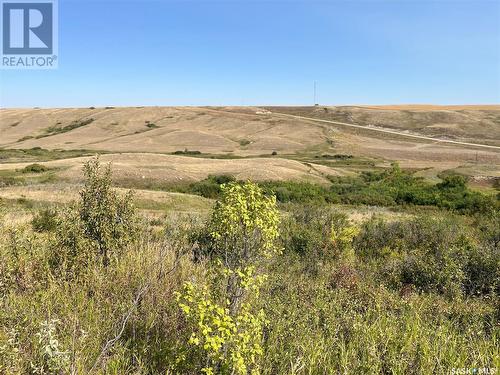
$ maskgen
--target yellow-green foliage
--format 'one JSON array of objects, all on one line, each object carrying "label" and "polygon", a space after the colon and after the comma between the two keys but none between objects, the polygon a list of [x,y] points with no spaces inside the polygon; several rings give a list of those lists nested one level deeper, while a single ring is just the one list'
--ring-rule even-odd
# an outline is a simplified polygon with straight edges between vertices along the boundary
[{"label": "yellow-green foliage", "polygon": [[331,240],[333,244],[340,246],[351,246],[353,239],[359,234],[360,230],[357,226],[350,226],[342,228],[339,230],[332,226],[331,231]]},{"label": "yellow-green foliage", "polygon": [[332,224],[331,230],[330,239],[333,245],[336,249],[340,251],[340,255],[342,255],[344,259],[352,259],[354,255],[352,244],[354,239],[360,232],[360,228],[354,225],[350,225],[342,228],[335,228]]},{"label": "yellow-green foliage", "polygon": [[264,310],[255,308],[261,285],[266,281],[266,276],[258,273],[257,268],[259,260],[270,257],[280,251],[277,245],[279,218],[279,212],[274,198],[265,196],[257,185],[249,182],[243,185],[232,183],[222,186],[222,198],[216,204],[208,226],[213,244],[215,262],[209,263],[213,266],[210,284],[194,284],[189,282],[184,285],[183,292],[177,294],[178,304],[194,329],[188,343],[203,348],[209,364],[200,370],[208,374],[219,373],[246,374],[259,372],[258,357],[263,353],[261,345],[263,327],[266,322]]},{"label": "yellow-green foliage", "polygon": [[263,354],[261,343],[263,326],[266,322],[264,311],[261,309],[256,312],[252,305],[258,293],[259,286],[253,280],[250,272],[238,271],[241,275],[240,279],[246,290],[250,290],[254,294],[242,304],[237,314],[231,315],[228,300],[224,300],[219,303],[207,285],[196,285],[190,282],[185,283],[182,292],[177,294],[177,300],[181,309],[194,329],[189,339],[188,344],[201,348],[207,354],[208,364],[200,370],[208,374],[220,373],[237,374],[258,373],[258,357]]},{"label": "yellow-green foliage", "polygon": [[250,182],[244,184],[232,183],[222,185],[222,197],[216,204],[210,222],[210,231],[218,254],[223,256],[225,261],[233,266],[261,257],[269,257],[276,254],[281,250],[275,245],[279,234],[278,229],[280,221],[279,212],[276,206],[276,198],[272,196],[265,196],[259,186]]}]

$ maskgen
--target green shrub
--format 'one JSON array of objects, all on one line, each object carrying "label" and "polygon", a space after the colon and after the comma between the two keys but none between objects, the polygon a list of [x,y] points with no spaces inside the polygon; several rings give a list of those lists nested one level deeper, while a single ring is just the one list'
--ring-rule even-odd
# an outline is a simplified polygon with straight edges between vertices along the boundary
[{"label": "green shrub", "polygon": [[57,228],[58,221],[57,218],[57,211],[53,209],[44,209],[37,212],[33,218],[31,222],[32,227],[35,232],[54,232]]},{"label": "green shrub", "polygon": [[111,173],[111,167],[109,163],[103,170],[98,158],[86,162],[84,166],[85,183],[83,189],[80,193],[79,214],[85,236],[96,243],[99,249],[99,253],[105,266],[109,264],[110,256],[122,249],[126,244],[135,239],[137,232],[137,218],[133,201],[133,192],[130,191],[120,198],[112,188]]},{"label": "green shrub", "polygon": [[190,187],[190,191],[203,197],[215,199],[219,197],[221,193],[221,185],[236,181],[234,177],[229,175],[210,175],[204,180],[194,183]]},{"label": "green shrub", "polygon": [[201,153],[200,151],[194,150],[188,150],[187,148],[184,150],[179,150],[172,153],[174,155],[200,155]]},{"label": "green shrub", "polygon": [[57,337],[56,326],[60,321],[53,319],[41,323],[39,330],[36,334],[36,339],[34,360],[30,365],[34,374],[56,374],[69,372],[70,360],[70,352],[63,350]]},{"label": "green shrub", "polygon": [[333,203],[337,202],[336,195],[331,193],[328,188],[320,185],[304,182],[285,181],[281,182],[268,181],[268,182],[259,183],[267,194],[274,194],[279,202],[284,203],[290,202],[313,203],[311,202]]},{"label": "green shrub", "polygon": [[[300,203],[340,203],[356,205],[368,205],[389,207],[394,206],[434,206],[440,208],[457,211],[464,214],[480,213],[490,215],[500,209],[500,201],[490,196],[468,189],[462,177],[448,176],[442,184],[434,185],[427,184],[423,179],[401,170],[398,166],[394,165],[391,169],[380,172],[375,171],[364,172],[358,177],[347,176],[343,177],[329,176],[331,182],[330,186],[298,181],[263,181],[258,183],[266,193],[275,195],[278,202],[283,203],[293,202]],[[192,184],[186,187],[177,187],[177,191],[188,192],[215,199],[220,195],[219,183],[210,176],[206,179]]]},{"label": "green shrub", "polygon": [[498,249],[479,248],[471,248],[466,257],[465,263],[463,267],[463,271],[465,275],[463,283],[464,292],[468,295],[475,296],[485,296],[489,295],[493,296],[500,297],[500,257]]},{"label": "green shrub", "polygon": [[474,232],[455,218],[436,218],[418,217],[411,220],[388,223],[377,219],[370,220],[362,226],[362,231],[355,241],[354,246],[358,255],[378,268],[381,276],[388,285],[397,289],[409,284],[422,292],[434,292],[451,296],[462,294],[489,294],[497,289],[500,254],[477,243]]},{"label": "green shrub", "polygon": [[41,173],[45,172],[49,170],[49,168],[45,166],[40,164],[35,163],[33,164],[28,165],[21,171],[24,173]]},{"label": "green shrub", "polygon": [[459,211],[463,213],[488,213],[497,209],[500,205],[493,198],[467,188],[465,178],[457,175],[447,175],[442,182],[436,185],[431,185],[424,182],[422,178],[412,176],[409,172],[402,171],[398,166],[394,165],[391,169],[380,172],[371,171],[362,173],[359,177],[329,177],[332,182],[331,191],[337,195],[341,202],[351,204],[362,204],[382,206],[407,205],[434,206],[447,209]]},{"label": "green shrub", "polygon": [[290,214],[284,222],[282,226],[282,240],[283,246],[286,252],[290,252],[316,260],[337,256],[335,245],[332,240],[332,228],[336,228],[337,231],[341,231],[349,225],[346,215],[329,208],[309,204],[307,205],[294,205],[289,207]]}]

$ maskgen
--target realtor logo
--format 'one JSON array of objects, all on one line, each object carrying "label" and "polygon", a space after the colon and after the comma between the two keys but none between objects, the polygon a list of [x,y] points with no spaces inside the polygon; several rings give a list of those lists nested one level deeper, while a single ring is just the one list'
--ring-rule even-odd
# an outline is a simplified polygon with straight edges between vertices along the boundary
[{"label": "realtor logo", "polygon": [[25,69],[27,68],[48,69],[57,67],[57,2],[53,0],[32,0],[29,2],[17,0],[1,0],[1,10],[2,32],[1,45],[2,59],[2,68],[9,69]]}]

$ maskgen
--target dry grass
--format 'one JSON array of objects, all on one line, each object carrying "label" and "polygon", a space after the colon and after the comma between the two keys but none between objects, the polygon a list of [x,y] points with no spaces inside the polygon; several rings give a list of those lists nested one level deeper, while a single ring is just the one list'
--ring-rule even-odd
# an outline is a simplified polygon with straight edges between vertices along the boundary
[{"label": "dry grass", "polygon": [[[359,125],[405,131],[413,134],[475,143],[482,143],[496,145],[500,145],[500,106],[448,106],[444,107],[438,106],[385,106],[375,107],[356,106],[318,107],[267,107],[267,109],[277,113],[282,113],[350,123]],[[370,132],[369,137],[376,136]],[[385,134],[382,139],[388,139]]]},{"label": "dry grass", "polygon": [[[212,205],[212,200],[195,195],[170,192],[154,191],[138,189],[134,189],[137,206],[147,211],[164,211],[187,212],[204,212],[209,210]],[[16,200],[22,198],[31,201],[51,203],[68,203],[79,198],[78,192],[81,188],[81,185],[57,183],[58,184],[46,184],[23,186],[11,186],[0,189],[0,198],[11,200]],[[123,194],[128,190],[120,188],[116,189]]]},{"label": "dry grass", "polygon": [[[278,158],[227,159],[210,159],[180,156],[156,154],[135,153],[133,154],[109,154],[100,156],[102,161],[112,163],[116,180],[126,180],[143,182],[167,183],[190,182],[205,179],[208,175],[225,174],[230,174],[241,180],[302,180],[316,182],[325,182],[323,175],[328,174],[334,175],[338,174],[334,169],[318,166],[318,171],[310,166],[297,161]],[[73,181],[80,181],[82,177],[82,164],[91,157],[81,157],[68,159],[50,161],[42,164],[54,168],[62,168],[57,173],[58,177]],[[19,169],[23,168],[30,163],[10,163],[0,165],[0,170]]]},{"label": "dry grass", "polygon": [[493,110],[500,111],[500,105],[496,104],[486,105],[443,105],[421,104],[408,104],[404,105],[363,105],[359,107],[374,109],[380,109],[403,110],[418,110],[422,111],[437,110]]},{"label": "dry grass", "polygon": [[[234,153],[240,155],[270,154],[273,150],[292,152],[300,151],[324,141],[321,129],[313,125],[304,126],[298,122],[283,121],[255,114],[251,116],[237,113],[223,113],[209,109],[189,107],[152,107],[138,108],[128,107],[113,109],[15,109],[2,111],[0,120],[1,146],[5,145],[12,148],[28,148],[35,147],[67,149],[84,149],[137,152],[172,152],[186,148],[207,153]],[[95,119],[92,123],[67,132],[40,138],[35,138],[47,134],[47,129],[52,126],[63,126],[90,118]],[[239,145],[242,139],[248,139],[251,143],[246,146]],[[155,124],[156,128],[147,128],[148,123]],[[22,141],[18,141],[26,137],[35,137]]]},{"label": "dry grass", "polygon": [[[404,168],[432,169],[431,176],[448,169],[462,168],[471,176],[499,177],[500,173],[500,154],[497,150],[481,149],[460,145],[449,145],[398,136],[277,115],[270,111],[345,122],[467,142],[500,145],[500,105],[461,106],[406,105],[402,106],[281,107],[145,107],[58,109],[4,109],[0,111],[0,148],[39,148],[72,150],[81,149],[112,152],[135,153],[105,156],[105,160],[114,161],[117,178],[167,183],[200,180],[211,174],[232,174],[241,179],[268,180],[304,180],[322,182],[327,174],[345,174],[353,171],[347,169],[319,167],[281,158],[296,158],[304,160],[320,154],[349,154],[357,157],[374,158],[377,164],[398,160]],[[219,160],[157,155],[186,149],[211,154],[245,156],[269,155],[275,150],[279,157],[238,160]],[[59,177],[78,180],[83,157],[47,163],[48,165],[64,167],[66,171],[58,172]],[[91,118],[93,122],[67,132],[36,138],[46,134],[50,126],[63,126]],[[0,165],[0,169],[12,169],[24,164]],[[19,140],[27,137],[34,137],[23,141]]]}]

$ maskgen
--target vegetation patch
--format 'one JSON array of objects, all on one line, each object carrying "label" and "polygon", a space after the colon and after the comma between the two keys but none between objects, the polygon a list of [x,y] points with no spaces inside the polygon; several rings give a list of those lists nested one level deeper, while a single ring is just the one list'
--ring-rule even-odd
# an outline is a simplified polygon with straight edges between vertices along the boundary
[{"label": "vegetation patch", "polygon": [[203,154],[199,151],[195,150],[188,150],[187,148],[183,150],[179,150],[172,152],[172,155],[199,155]]},{"label": "vegetation patch", "polygon": [[34,231],[39,233],[46,232],[52,232],[56,231],[58,223],[57,216],[58,218],[58,212],[54,209],[46,208],[37,212],[34,216],[31,222],[32,227]]},{"label": "vegetation patch", "polygon": [[[494,368],[498,357],[500,281],[500,229],[498,212],[469,216],[443,210],[388,222],[375,217],[362,223],[354,223],[330,205],[298,202],[278,208],[276,198],[254,183],[234,181],[230,176],[211,176],[209,180],[220,188],[217,201],[206,219],[187,214],[165,215],[162,220],[142,219],[135,210],[134,194],[119,195],[111,185],[111,170],[94,159],[84,167],[85,182],[79,200],[67,206],[39,208],[26,199],[0,209],[0,374],[42,373],[47,374],[85,373],[188,374],[279,374],[375,373],[416,374],[449,373],[451,368]],[[36,211],[31,225],[12,223],[13,210]],[[460,181],[443,181],[441,188],[456,188]]]},{"label": "vegetation patch", "polygon": [[[362,172],[358,177],[341,177],[333,176],[329,177],[331,184],[327,186],[307,182],[289,181],[266,181],[258,183],[266,193],[276,195],[277,200],[282,203],[294,202],[301,203],[340,203],[354,205],[365,205],[391,207],[396,206],[431,206],[466,213],[488,213],[500,208],[500,200],[496,197],[472,190],[466,186],[467,181],[465,177],[457,175],[446,175],[441,183],[434,185],[425,182],[423,178],[413,176],[411,172],[402,171],[396,164],[391,169],[378,172]],[[192,184],[166,187],[172,190],[201,195],[208,198],[218,198],[221,183],[226,183],[227,176],[210,176],[206,179]]]},{"label": "vegetation patch", "polygon": [[91,124],[94,120],[93,118],[89,118],[81,120],[76,120],[65,126],[59,126],[59,124],[50,127],[45,130],[45,134],[42,134],[36,137],[38,139],[58,134],[65,133],[78,128]]},{"label": "vegetation patch", "polygon": [[353,158],[353,155],[347,154],[336,154],[332,155],[328,154],[324,154],[322,155],[316,155],[315,158],[330,159],[344,160]]},{"label": "vegetation patch", "polygon": [[35,138],[34,136],[25,136],[21,138],[17,141],[19,142],[22,142],[27,140]]},{"label": "vegetation patch", "polygon": [[[25,162],[27,161],[40,162],[70,158],[82,156],[88,156],[95,155],[97,151],[89,150],[50,150],[39,147],[34,147],[29,149],[0,149],[0,159],[3,162]],[[102,154],[107,152],[98,152]]]},{"label": "vegetation patch", "polygon": [[30,164],[23,168],[22,171],[24,173],[41,173],[45,172],[49,170],[49,168],[43,165],[36,163],[32,164]]}]

